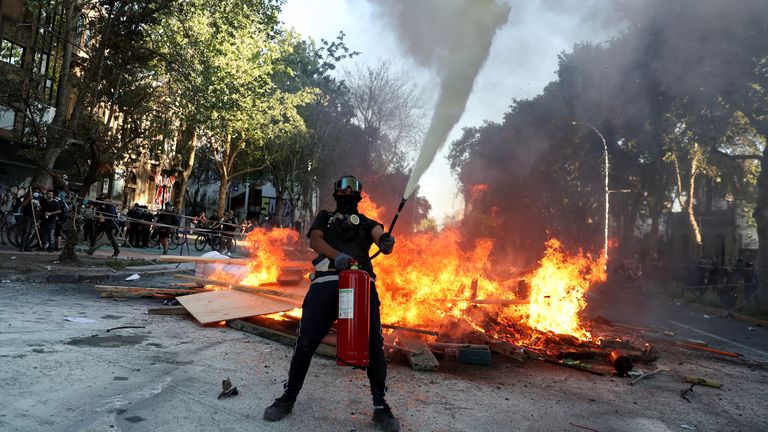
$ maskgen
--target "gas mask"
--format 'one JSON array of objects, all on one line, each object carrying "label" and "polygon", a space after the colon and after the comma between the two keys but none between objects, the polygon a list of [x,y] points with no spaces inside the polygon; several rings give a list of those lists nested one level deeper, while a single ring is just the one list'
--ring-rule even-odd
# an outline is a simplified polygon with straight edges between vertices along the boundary
[{"label": "gas mask", "polygon": [[329,223],[342,237],[348,240],[353,238],[358,235],[358,230],[361,221],[359,216],[356,214],[343,214],[337,212],[332,217]]},{"label": "gas mask", "polygon": [[358,213],[357,205],[361,200],[362,198],[360,194],[344,195],[334,194],[334,199],[337,205],[336,212],[342,214],[353,215]]}]

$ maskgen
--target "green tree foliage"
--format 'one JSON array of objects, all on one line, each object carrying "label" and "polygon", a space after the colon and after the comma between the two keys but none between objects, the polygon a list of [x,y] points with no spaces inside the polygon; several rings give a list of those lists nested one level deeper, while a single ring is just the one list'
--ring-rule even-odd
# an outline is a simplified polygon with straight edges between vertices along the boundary
[{"label": "green tree foliage", "polygon": [[217,213],[222,214],[226,205],[226,195],[233,179],[244,174],[266,168],[247,162],[263,160],[266,144],[300,133],[305,127],[297,108],[313,101],[317,92],[312,88],[300,88],[285,92],[274,79],[279,75],[292,73],[281,59],[292,52],[294,35],[280,31],[276,17],[280,2],[268,1],[237,1],[209,2],[200,0],[179,3],[157,29],[159,36],[158,49],[164,53],[163,76],[167,77],[173,106],[179,111],[180,119],[186,127],[194,131],[204,130],[204,145],[208,147],[214,159],[221,182]]},{"label": "green tree foliage", "polygon": [[[768,44],[765,37],[768,10],[758,0],[750,0],[734,5],[713,1],[650,1],[623,5],[628,28],[622,35],[601,45],[580,44],[561,56],[556,78],[539,96],[514,103],[502,122],[466,129],[462,137],[452,144],[449,160],[460,181],[468,206],[464,226],[478,235],[493,235],[513,251],[537,250],[545,237],[555,235],[570,244],[600,249],[603,217],[602,140],[581,122],[594,126],[606,137],[611,164],[610,179],[611,189],[631,192],[611,195],[613,235],[618,241],[619,253],[658,256],[659,220],[679,196],[688,210],[692,233],[701,228],[697,216],[714,197],[752,201],[756,178],[758,194],[763,190],[768,204],[768,179],[761,185],[755,158],[762,156],[766,129],[760,130],[766,111],[764,87]],[[638,217],[651,220],[651,238],[641,246],[632,237]],[[761,250],[768,248],[768,217],[756,219],[758,227],[765,224],[765,243],[761,242]]]}]

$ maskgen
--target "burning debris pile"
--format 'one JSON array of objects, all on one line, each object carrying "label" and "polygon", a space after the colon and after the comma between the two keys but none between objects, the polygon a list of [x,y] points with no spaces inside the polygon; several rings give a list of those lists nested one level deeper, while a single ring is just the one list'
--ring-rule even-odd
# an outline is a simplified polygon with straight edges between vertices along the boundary
[{"label": "burning debris pile", "polygon": [[[376,259],[377,287],[382,304],[382,321],[389,330],[398,329],[387,337],[388,348],[413,354],[420,350],[410,345],[416,338],[420,347],[429,346],[431,351],[438,353],[453,349],[478,345],[519,360],[530,358],[550,360],[571,367],[580,367],[579,359],[599,358],[608,359],[616,348],[622,348],[636,358],[649,355],[640,348],[610,333],[601,323],[585,322],[582,317],[588,291],[606,280],[605,260],[583,253],[569,254],[555,238],[546,243],[546,252],[535,267],[527,271],[500,271],[491,267],[490,259],[494,244],[493,239],[477,239],[471,248],[461,247],[467,242],[456,229],[447,228],[441,231],[400,235],[396,253]],[[307,266],[299,267],[302,259],[307,263],[309,256],[299,256],[306,247],[298,233],[289,229],[256,230],[244,242],[252,255],[247,262],[247,272],[238,274],[216,271],[208,279],[218,281],[206,288],[223,289],[222,282],[239,289],[274,287],[289,269],[307,272]],[[266,315],[257,320],[259,325],[285,327],[297,323],[302,311],[295,309],[289,312]],[[361,212],[380,220],[384,210],[366,198],[360,203]]]}]

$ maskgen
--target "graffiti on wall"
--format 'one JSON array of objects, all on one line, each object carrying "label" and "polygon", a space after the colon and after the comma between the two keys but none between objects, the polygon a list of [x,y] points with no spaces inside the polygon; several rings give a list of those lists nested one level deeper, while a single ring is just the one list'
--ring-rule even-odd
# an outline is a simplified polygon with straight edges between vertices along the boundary
[{"label": "graffiti on wall", "polygon": [[173,186],[176,179],[174,175],[167,176],[157,173],[155,176],[155,196],[153,202],[154,205],[161,207],[167,202],[171,201],[173,194]]}]

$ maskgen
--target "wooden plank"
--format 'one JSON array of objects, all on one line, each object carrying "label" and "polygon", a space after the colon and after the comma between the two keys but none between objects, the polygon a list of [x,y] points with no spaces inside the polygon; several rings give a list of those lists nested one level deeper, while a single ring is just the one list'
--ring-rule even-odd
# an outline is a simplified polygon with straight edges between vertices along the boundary
[{"label": "wooden plank", "polygon": [[174,289],[155,287],[125,286],[95,285],[96,292],[135,292],[133,293],[149,292],[172,295],[175,294],[181,295],[199,292],[204,289]]},{"label": "wooden plank", "polygon": [[469,303],[475,304],[494,305],[528,305],[531,301],[528,299],[522,299],[524,300],[516,299],[470,299]]},{"label": "wooden plank", "polygon": [[264,288],[264,285],[257,287],[239,284],[231,282],[203,278],[187,275],[177,275],[178,278],[197,282],[204,285],[212,285],[224,287],[255,294],[259,294],[279,297],[297,306],[301,306],[304,296],[299,294],[287,292],[277,289]]},{"label": "wooden plank", "polygon": [[[175,263],[192,263],[213,264],[242,265],[246,266],[254,262],[246,258],[221,258],[211,257],[189,256],[167,255],[163,255],[158,257],[152,257],[160,262]],[[281,263],[281,268],[285,268],[287,270],[308,270],[312,268],[309,262],[287,260],[282,262]]]},{"label": "wooden plank", "polygon": [[180,297],[176,299],[202,324],[253,316],[287,311],[293,309],[295,305],[282,300],[235,290],[220,290]]},{"label": "wooden plank", "polygon": [[169,306],[167,307],[149,308],[146,312],[150,315],[187,315],[190,313],[182,306]]},{"label": "wooden plank", "polygon": [[435,331],[421,329],[401,326],[388,324],[382,324],[382,328],[397,330],[422,334],[437,336],[440,334]]},{"label": "wooden plank", "polygon": [[397,330],[392,334],[395,335],[395,346],[402,347],[406,351],[408,360],[414,370],[434,371],[439,367],[439,363],[430,349],[426,342],[420,339],[405,336]]},{"label": "wooden plank", "polygon": [[187,288],[200,288],[203,286],[198,283],[194,282],[174,282],[176,283],[172,283],[168,284],[169,288],[176,288],[180,289]]},{"label": "wooden plank", "polygon": [[427,344],[433,349],[443,350],[446,349],[468,348],[473,349],[480,349],[487,348],[487,345],[483,344],[458,343],[457,343],[439,342],[432,342]]},{"label": "wooden plank", "polygon": [[[295,345],[297,337],[295,334],[289,333],[264,326],[245,320],[237,319],[228,321],[228,325],[232,328],[249,333],[291,346]],[[317,349],[316,354],[335,359],[336,357],[336,347],[324,342]]]}]

